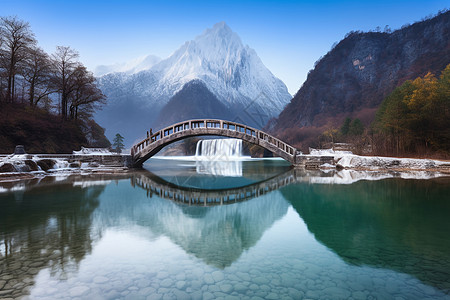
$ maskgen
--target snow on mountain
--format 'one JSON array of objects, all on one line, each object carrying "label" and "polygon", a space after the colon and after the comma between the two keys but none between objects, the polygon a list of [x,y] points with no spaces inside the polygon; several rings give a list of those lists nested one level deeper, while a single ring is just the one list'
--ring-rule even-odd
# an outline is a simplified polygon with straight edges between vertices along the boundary
[{"label": "snow on mountain", "polygon": [[[239,36],[228,27],[225,22],[221,22],[206,30],[194,39],[185,43],[169,57],[153,65],[140,62],[108,68],[98,68],[98,74],[110,72],[98,78],[99,86],[108,98],[108,106],[101,118],[109,136],[114,133],[108,131],[108,124],[118,120],[108,120],[106,113],[116,110],[113,106],[121,107],[125,105],[138,107],[141,111],[146,110],[156,115],[177,92],[181,90],[185,84],[193,80],[201,80],[206,86],[229,110],[235,121],[259,128],[263,127],[271,117],[277,117],[284,107],[292,98],[283,82],[272,74],[264,65],[254,50],[243,44]],[[147,115],[150,123],[156,120],[155,116]]]},{"label": "snow on mountain", "polygon": [[143,56],[126,63],[117,63],[113,65],[101,65],[97,66],[94,72],[94,76],[99,77],[111,73],[115,73],[119,72],[121,73],[125,73],[129,75],[137,73],[141,71],[149,69],[156,64],[161,61],[161,58],[153,55],[146,55],[148,56]]},{"label": "snow on mountain", "polygon": [[171,96],[181,89],[184,84],[194,79],[201,79],[213,93],[216,93],[219,99],[229,106],[235,104],[246,104],[255,99],[263,92],[271,101],[263,106],[278,115],[291,98],[284,83],[273,75],[264,65],[253,49],[243,45],[238,35],[231,30],[225,23],[221,22],[208,29],[194,40],[187,42],[170,57],[156,65],[151,69],[163,75],[155,92],[161,94],[167,94]]}]

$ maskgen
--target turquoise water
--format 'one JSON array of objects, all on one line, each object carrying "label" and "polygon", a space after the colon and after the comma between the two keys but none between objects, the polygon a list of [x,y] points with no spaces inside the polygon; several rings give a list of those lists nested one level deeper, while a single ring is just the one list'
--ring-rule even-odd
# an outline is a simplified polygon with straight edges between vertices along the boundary
[{"label": "turquoise water", "polygon": [[151,160],[146,171],[117,176],[95,175],[48,178],[16,184],[3,184],[0,196],[0,298],[19,297],[26,299],[304,299],[450,299],[450,180],[446,178],[423,180],[407,180],[395,178],[374,181],[362,180],[349,184],[318,184],[340,174],[313,172],[293,171],[282,161],[244,161],[236,165],[202,167],[191,161]]}]

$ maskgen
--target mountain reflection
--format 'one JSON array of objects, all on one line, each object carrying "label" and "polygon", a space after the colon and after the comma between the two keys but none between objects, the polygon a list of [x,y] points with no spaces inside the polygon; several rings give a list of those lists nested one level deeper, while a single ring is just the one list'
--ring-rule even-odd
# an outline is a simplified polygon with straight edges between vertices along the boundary
[{"label": "mountain reflection", "polygon": [[[131,178],[132,185],[140,188],[133,192],[131,199],[111,198],[101,204],[96,213],[96,220],[101,227],[109,227],[120,222],[119,226],[129,227],[137,224],[142,229],[148,228],[148,232],[142,233],[149,238],[155,238],[159,236],[165,236],[181,247],[187,252],[202,260],[207,264],[219,268],[224,268],[230,265],[240,257],[243,252],[256,244],[266,230],[287,213],[289,203],[279,198],[283,197],[276,191],[267,190],[255,199],[230,205],[206,207],[202,206],[191,206],[168,200],[161,196],[147,192],[145,197],[141,197],[145,189],[135,182],[146,182],[146,185],[156,185],[160,188],[165,188],[161,179],[157,180],[152,173],[140,173]],[[202,191],[195,189],[194,194],[201,197]],[[189,193],[189,189],[184,189],[185,196]],[[203,191],[205,195],[212,191]]]},{"label": "mountain reflection", "polygon": [[448,179],[420,180],[406,180],[388,179],[390,180],[357,182],[351,185],[309,185],[303,184],[291,185],[283,189],[282,193],[305,222],[310,232],[314,234],[316,239],[331,249],[343,259],[349,263],[357,265],[367,265],[391,269],[412,275],[426,283],[434,286],[448,293],[450,289],[449,275],[450,259],[448,233],[450,229],[448,218],[450,214],[449,190]]}]

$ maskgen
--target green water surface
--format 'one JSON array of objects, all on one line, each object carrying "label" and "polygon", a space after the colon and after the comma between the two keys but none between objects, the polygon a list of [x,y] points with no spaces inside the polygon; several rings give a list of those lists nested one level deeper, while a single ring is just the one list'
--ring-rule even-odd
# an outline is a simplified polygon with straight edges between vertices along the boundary
[{"label": "green water surface", "polygon": [[[392,178],[380,180],[361,180],[347,184],[315,183],[341,175],[337,173],[295,172],[296,180],[289,183],[286,178],[293,178],[294,174],[285,163],[278,161],[245,161],[226,172],[216,172],[208,166],[199,172],[195,163],[183,161],[150,161],[146,171],[117,176],[99,175],[70,176],[66,178],[52,177],[27,182],[2,184],[0,196],[0,298],[49,299],[450,299],[450,179],[443,178],[423,180]],[[147,185],[161,189],[170,184],[172,193],[198,193],[215,191],[222,196],[228,188],[255,187],[268,190],[228,205],[188,205],[174,199],[173,194],[163,196]],[[260,183],[276,180],[278,175],[287,183],[270,190]],[[144,177],[147,186],[141,185]]]}]

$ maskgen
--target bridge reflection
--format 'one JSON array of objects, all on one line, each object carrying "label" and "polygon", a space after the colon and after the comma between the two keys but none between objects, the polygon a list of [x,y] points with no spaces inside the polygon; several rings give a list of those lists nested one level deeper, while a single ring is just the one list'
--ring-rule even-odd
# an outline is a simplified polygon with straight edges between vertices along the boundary
[{"label": "bridge reflection", "polygon": [[177,203],[184,204],[191,206],[213,206],[231,204],[250,200],[264,195],[298,181],[300,170],[292,169],[284,173],[279,174],[268,179],[252,184],[244,186],[225,189],[203,189],[181,186],[167,181],[148,171],[144,173],[140,173],[132,178],[132,185],[147,190],[147,196],[151,197],[155,195],[161,198],[173,201]]}]

